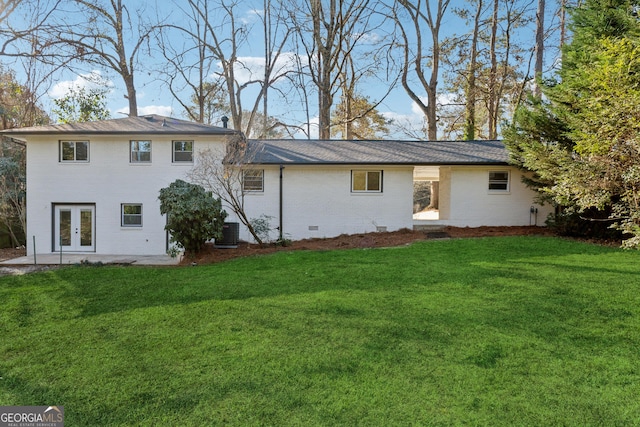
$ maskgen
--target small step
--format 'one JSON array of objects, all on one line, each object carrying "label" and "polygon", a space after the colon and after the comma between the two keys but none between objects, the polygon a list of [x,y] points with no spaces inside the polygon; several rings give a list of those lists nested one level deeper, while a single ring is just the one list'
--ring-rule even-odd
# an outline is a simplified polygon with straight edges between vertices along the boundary
[{"label": "small step", "polygon": [[440,224],[414,224],[413,229],[416,231],[437,231],[442,230],[446,228],[446,225]]}]

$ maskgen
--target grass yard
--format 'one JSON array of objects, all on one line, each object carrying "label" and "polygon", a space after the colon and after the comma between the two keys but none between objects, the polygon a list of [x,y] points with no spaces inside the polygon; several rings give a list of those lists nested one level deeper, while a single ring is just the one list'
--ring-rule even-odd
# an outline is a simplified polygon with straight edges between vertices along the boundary
[{"label": "grass yard", "polygon": [[640,425],[640,253],[548,237],[508,237],[427,241],[400,248],[314,252],[292,251],[205,266],[176,268],[108,267],[72,267],[46,273],[0,278],[0,405],[62,405],[68,426],[341,425],[383,426],[402,425]]}]

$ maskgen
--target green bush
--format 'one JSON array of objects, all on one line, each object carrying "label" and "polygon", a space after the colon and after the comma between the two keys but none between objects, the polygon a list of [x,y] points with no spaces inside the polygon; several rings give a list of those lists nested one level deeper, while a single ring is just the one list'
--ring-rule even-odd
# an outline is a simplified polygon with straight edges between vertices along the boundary
[{"label": "green bush", "polygon": [[160,208],[161,214],[167,214],[167,224],[164,228],[170,232],[172,241],[176,243],[187,251],[198,252],[207,240],[221,238],[223,225],[227,214],[222,208],[221,199],[215,199],[211,192],[206,191],[203,187],[180,180],[176,180],[168,187],[160,190]]},{"label": "green bush", "polygon": [[564,209],[552,215],[551,214],[545,223],[559,235],[574,237],[604,239],[622,239],[623,235],[620,231],[611,227],[613,221],[609,220],[609,211],[599,211],[596,209],[592,208],[581,212],[577,212],[573,209]]}]

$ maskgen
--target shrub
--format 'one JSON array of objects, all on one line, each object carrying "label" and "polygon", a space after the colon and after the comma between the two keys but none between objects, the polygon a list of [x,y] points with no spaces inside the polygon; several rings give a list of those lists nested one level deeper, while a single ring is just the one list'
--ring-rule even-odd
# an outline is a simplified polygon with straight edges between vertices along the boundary
[{"label": "shrub", "polygon": [[187,251],[198,252],[208,240],[221,238],[224,220],[228,215],[222,208],[221,200],[214,198],[211,192],[206,191],[203,187],[180,180],[176,180],[168,187],[160,190],[160,214],[167,214],[167,224],[164,229],[170,232],[172,240]]}]

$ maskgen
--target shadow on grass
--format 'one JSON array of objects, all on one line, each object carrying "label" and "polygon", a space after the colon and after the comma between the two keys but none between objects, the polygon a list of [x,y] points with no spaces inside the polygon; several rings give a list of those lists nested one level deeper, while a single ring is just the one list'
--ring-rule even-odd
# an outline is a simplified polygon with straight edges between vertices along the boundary
[{"label": "shadow on grass", "polygon": [[[631,276],[635,273],[612,266],[559,264],[559,260],[572,254],[585,255],[598,255],[620,252],[613,249],[543,237],[520,237],[422,242],[409,247],[385,249],[350,250],[319,252],[286,252],[207,266],[170,268],[106,267],[99,269],[70,268],[53,273],[66,289],[63,300],[78,305],[83,316],[87,316],[157,306],[194,303],[210,300],[228,301],[333,291],[370,290],[401,288],[416,283],[426,288],[452,282],[468,286],[481,286],[484,282],[495,286],[496,278],[501,277],[503,282],[528,280],[535,284],[539,279],[535,276],[549,268],[562,269],[581,274],[590,269],[594,274],[606,271]],[[524,265],[534,262],[533,268],[525,269]]]},{"label": "shadow on grass", "polygon": [[[203,267],[165,268],[109,267],[96,269],[70,268],[23,280],[23,286],[13,297],[16,322],[33,326],[44,317],[61,316],[67,311],[66,342],[80,354],[88,370],[98,365],[95,381],[119,382],[120,364],[128,365],[132,384],[108,388],[111,399],[83,390],[74,398],[80,403],[87,394],[96,400],[78,407],[70,422],[80,425],[152,424],[154,420],[172,420],[173,413],[191,413],[202,401],[219,402],[231,395],[255,403],[251,398],[273,392],[264,366],[271,363],[276,373],[290,353],[299,354],[287,369],[304,371],[297,381],[318,377],[335,381],[360,375],[372,365],[402,374],[404,366],[410,366],[422,385],[437,367],[446,366],[446,373],[481,371],[480,378],[509,363],[526,373],[544,365],[551,379],[569,364],[576,367],[593,352],[605,356],[624,349],[624,354],[636,355],[639,338],[629,322],[638,320],[638,254],[550,238],[495,238],[425,242],[408,247],[389,249],[283,253]],[[23,402],[73,395],[68,389],[42,388],[36,375],[27,382],[8,372],[5,393]],[[243,358],[245,362],[222,381],[212,367]],[[489,405],[480,381],[477,408]],[[541,402],[548,402],[544,386],[533,395]],[[87,373],[80,367],[72,373],[80,381],[86,380]],[[572,376],[561,393],[576,392]],[[112,313],[117,315],[92,320],[82,318]],[[43,346],[40,360],[46,360],[48,346]],[[603,370],[599,381],[604,382],[610,371]],[[29,290],[37,296],[26,305]],[[201,370],[204,374],[188,375],[191,369]],[[331,389],[317,379],[318,388]],[[277,407],[270,400],[263,408]],[[203,375],[216,381],[201,382]],[[317,349],[327,352],[319,358]],[[135,383],[139,370],[142,380]],[[542,357],[554,359],[549,364]]]}]

